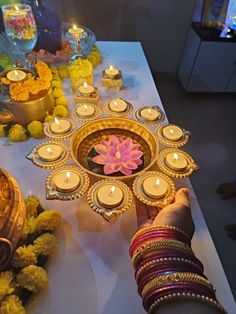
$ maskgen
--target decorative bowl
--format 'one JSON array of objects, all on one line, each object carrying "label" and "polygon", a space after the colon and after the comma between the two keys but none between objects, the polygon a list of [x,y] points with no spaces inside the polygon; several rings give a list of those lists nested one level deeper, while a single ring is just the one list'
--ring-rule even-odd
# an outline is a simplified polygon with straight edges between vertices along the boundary
[{"label": "decorative bowl", "polygon": [[[74,160],[77,164],[85,170],[88,174],[97,179],[113,178],[124,181],[128,181],[134,178],[141,173],[147,170],[154,164],[157,159],[159,147],[156,137],[147,127],[133,120],[122,118],[113,118],[103,118],[87,123],[76,131],[71,139],[71,153]],[[123,175],[116,175],[116,173],[112,175],[105,175],[96,173],[90,170],[87,159],[90,152],[95,145],[106,139],[112,135],[120,136],[124,138],[130,137],[132,140],[140,145],[140,150],[143,151],[143,169],[127,176]]]}]

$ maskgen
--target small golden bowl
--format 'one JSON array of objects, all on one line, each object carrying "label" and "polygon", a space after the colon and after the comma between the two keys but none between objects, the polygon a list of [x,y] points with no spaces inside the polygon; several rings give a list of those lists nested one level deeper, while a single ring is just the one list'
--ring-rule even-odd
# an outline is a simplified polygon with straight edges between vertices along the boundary
[{"label": "small golden bowl", "polygon": [[[77,199],[82,197],[86,192],[89,186],[90,182],[89,178],[85,171],[79,167],[70,165],[67,165],[55,170],[51,173],[49,175],[46,179],[45,183],[46,191],[46,199],[49,200],[54,200],[58,199],[60,200],[67,201]],[[65,173],[68,171],[76,172],[80,179],[80,183],[76,189],[70,192],[65,193],[58,190],[57,189],[55,185],[55,176],[61,173]]]},{"label": "small golden bowl", "polygon": [[[95,183],[89,190],[87,194],[87,199],[88,203],[92,210],[101,215],[107,222],[113,221],[120,215],[128,211],[130,208],[133,202],[133,196],[131,191],[127,185],[117,180],[109,179],[104,179],[106,180],[101,180]],[[98,199],[98,189],[107,184],[109,184],[117,186],[122,190],[124,196],[122,201],[120,204],[113,208],[107,208],[100,204],[99,200]]]},{"label": "small golden bowl", "polygon": [[[160,172],[154,171],[147,171],[136,178],[133,184],[133,191],[136,197],[143,203],[150,206],[154,207],[158,207],[158,209],[161,209],[173,202],[175,195],[176,191],[174,183],[168,176]],[[166,181],[168,185],[168,189],[166,194],[161,198],[155,199],[151,197],[144,193],[143,187],[143,183],[145,179],[153,175],[163,178]]]},{"label": "small golden bowl", "polygon": [[[165,115],[163,111],[157,106],[144,106],[140,108],[135,112],[135,114],[136,120],[145,125],[150,126],[156,126],[161,124],[165,119]],[[141,115],[141,111],[144,109],[152,109],[156,110],[159,114],[158,118],[155,120],[148,120],[144,119]]]},{"label": "small golden bowl", "polygon": [[53,121],[48,122],[44,123],[44,132],[47,137],[53,140],[64,140],[70,137],[71,137],[75,130],[75,126],[74,122],[70,119],[62,118],[62,119],[70,121],[71,125],[71,129],[67,132],[63,134],[56,134],[51,131],[50,126],[50,125]]},{"label": "small golden bowl", "polygon": [[[158,167],[160,168],[162,172],[163,172],[169,176],[175,178],[182,178],[190,176],[194,171],[199,170],[199,166],[198,166],[190,155],[184,151],[183,150],[170,148],[171,149],[166,149],[161,151],[159,154],[157,162]],[[184,169],[180,171],[174,170],[169,168],[166,164],[165,160],[167,155],[171,154],[175,154],[173,153],[177,153],[178,155],[182,155],[187,161],[187,167]]]},{"label": "small golden bowl", "polygon": [[166,146],[170,147],[174,147],[176,148],[181,147],[187,144],[191,135],[192,134],[188,131],[180,127],[183,133],[183,136],[177,141],[171,141],[166,139],[163,135],[163,128],[165,128],[167,126],[172,126],[170,125],[176,126],[173,124],[165,124],[163,125],[162,125],[155,130],[155,134],[156,134],[160,143]]},{"label": "small golden bowl", "polygon": [[144,172],[150,168],[155,162],[157,158],[159,146],[156,138],[152,132],[148,128],[134,120],[122,118],[103,118],[87,123],[76,131],[71,139],[71,153],[74,160],[77,164],[85,170],[88,174],[97,179],[107,179],[109,176],[98,174],[91,171],[88,167],[87,157],[92,148],[103,140],[106,140],[109,136],[114,135],[124,137],[130,137],[132,140],[140,145],[140,149],[143,153],[144,165],[143,169],[135,173],[128,176],[112,176],[112,178],[127,181],[135,178],[139,174]]},{"label": "small golden bowl", "polygon": [[111,101],[107,101],[105,104],[104,102],[103,108],[103,112],[109,116],[114,117],[126,117],[131,114],[133,110],[133,105],[126,101],[127,100],[121,99],[123,100],[127,103],[127,107],[125,111],[121,112],[115,112],[111,110],[109,106],[110,102]]},{"label": "small golden bowl", "polygon": [[85,104],[80,103],[79,106],[84,105],[88,105],[92,106],[95,110],[94,114],[92,116],[88,117],[81,117],[77,114],[77,110],[78,106],[72,111],[71,115],[73,120],[77,123],[84,123],[95,120],[96,119],[101,115],[101,109],[98,105],[90,103],[83,103]]}]

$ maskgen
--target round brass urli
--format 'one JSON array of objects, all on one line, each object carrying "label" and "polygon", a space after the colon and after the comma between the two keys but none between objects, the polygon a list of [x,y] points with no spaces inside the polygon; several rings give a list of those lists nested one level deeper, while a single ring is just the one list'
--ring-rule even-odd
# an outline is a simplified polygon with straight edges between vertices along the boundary
[{"label": "round brass urli", "polygon": [[[161,124],[165,119],[165,115],[163,111],[157,106],[142,106],[144,107],[140,107],[135,113],[136,120],[145,125],[150,126],[157,126]],[[154,121],[144,119],[141,115],[141,111],[144,109],[152,109],[156,110],[159,114],[158,118],[156,120],[152,120]]]},{"label": "round brass urli", "polygon": [[[37,166],[41,168],[48,169],[54,169],[62,166],[69,160],[70,154],[68,147],[66,146],[64,142],[54,141],[46,141],[48,142],[44,142],[34,147],[32,151],[27,155],[26,154],[26,158],[30,160]],[[43,145],[58,145],[62,147],[63,148],[63,152],[60,158],[54,161],[42,161],[39,157],[37,152]]]},{"label": "round brass urli", "polygon": [[76,129],[75,125],[72,119],[64,118],[58,118],[59,121],[61,119],[69,121],[71,124],[71,128],[68,132],[61,134],[56,134],[51,131],[50,126],[50,125],[53,121],[53,120],[49,122],[44,123],[44,132],[46,136],[50,139],[57,141],[58,140],[64,140],[72,136],[74,132]]},{"label": "round brass urli", "polygon": [[115,112],[111,110],[109,106],[110,102],[110,101],[105,102],[103,106],[103,112],[109,116],[114,117],[126,117],[132,113],[133,109],[133,108],[132,104],[131,104],[124,99],[120,98],[126,102],[127,106],[126,110],[122,112]]},{"label": "round brass urli", "polygon": [[[147,171],[136,178],[133,183],[133,191],[136,197],[143,203],[147,205],[161,209],[169,204],[173,201],[175,196],[176,190],[174,183],[168,176],[161,172],[155,171]],[[168,190],[166,194],[161,198],[157,199],[155,199],[151,197],[146,194],[145,193],[143,189],[143,184],[144,180],[150,176],[151,175],[157,176],[162,178],[167,182],[168,186]]]},{"label": "round brass urli", "polygon": [[[90,103],[78,103],[76,107],[71,113],[72,120],[79,123],[86,123],[94,120],[100,117],[101,113],[102,113],[101,108],[97,105]],[[81,117],[77,114],[77,110],[78,106],[82,106],[80,105],[87,105],[92,106],[95,110],[94,114],[92,116],[86,117]]]},{"label": "round brass urli", "polygon": [[[70,165],[66,165],[62,167],[57,169],[50,173],[46,179],[45,183],[46,191],[46,199],[50,200],[54,200],[57,199],[65,201],[77,199],[82,197],[88,189],[90,182],[89,178],[86,172],[82,169],[77,166]],[[67,192],[67,193],[57,190],[55,186],[55,177],[58,173],[65,172],[65,173],[68,171],[72,171],[76,172],[79,176],[80,177],[80,181],[79,185],[76,189],[71,192]]]},{"label": "round brass urli", "polygon": [[191,133],[183,128],[178,126],[178,127],[182,130],[183,134],[182,138],[177,141],[173,141],[166,139],[163,135],[163,128],[165,128],[167,126],[176,126],[178,125],[172,124],[165,123],[167,124],[163,124],[157,128],[154,132],[157,136],[160,143],[164,145],[169,147],[173,147],[178,148],[183,146],[187,144],[191,135]]},{"label": "round brass urli", "polygon": [[[110,221],[114,220],[115,219],[120,215],[128,211],[130,208],[133,202],[133,196],[131,191],[128,186],[124,183],[120,181],[112,179],[105,179],[103,180],[97,181],[89,190],[87,194],[87,200],[90,207],[93,210],[97,213],[101,215],[105,220]],[[107,208],[102,205],[99,201],[97,196],[99,188],[107,184],[113,185],[119,187],[122,191],[124,196],[122,202],[118,205],[115,207],[111,208]]]},{"label": "round brass urli", "polygon": [[[157,164],[161,171],[171,177],[176,178],[184,178],[190,176],[194,171],[199,170],[199,166],[197,165],[193,159],[189,154],[182,150],[178,149],[169,148],[161,151],[157,160]],[[170,154],[174,154],[175,153],[182,155],[186,159],[188,164],[186,168],[180,171],[174,170],[168,167],[165,162],[166,156]]]}]

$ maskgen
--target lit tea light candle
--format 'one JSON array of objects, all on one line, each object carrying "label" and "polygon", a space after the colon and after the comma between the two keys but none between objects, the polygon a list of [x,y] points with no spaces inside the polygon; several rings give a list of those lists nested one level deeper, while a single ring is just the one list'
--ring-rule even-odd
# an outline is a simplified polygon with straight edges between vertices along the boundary
[{"label": "lit tea light candle", "polygon": [[114,77],[119,74],[119,70],[115,68],[111,65],[110,65],[108,69],[105,70],[105,72],[108,76],[113,77]]},{"label": "lit tea light candle", "polygon": [[10,10],[9,10],[8,14],[11,16],[15,17],[20,16],[24,16],[28,13],[26,12],[28,11],[20,9],[18,6],[18,5],[15,4],[13,8]]},{"label": "lit tea light candle", "polygon": [[58,160],[62,156],[63,150],[63,149],[60,145],[54,144],[47,144],[40,147],[37,152],[39,157],[42,161],[45,161],[50,162]]},{"label": "lit tea light candle", "polygon": [[168,184],[166,180],[160,177],[155,176],[151,176],[144,179],[143,184],[143,190],[146,195],[152,198],[160,198],[164,197],[168,190]]},{"label": "lit tea light candle", "polygon": [[121,204],[122,200],[123,202],[124,194],[121,188],[120,187],[109,184],[103,185],[105,186],[100,187],[97,193],[97,197],[100,204],[106,208],[112,208],[116,207]]},{"label": "lit tea light candle", "polygon": [[174,170],[180,171],[185,169],[188,165],[188,162],[186,158],[181,154],[173,153],[171,153],[167,155],[165,159],[165,162],[168,167]]},{"label": "lit tea light candle", "polygon": [[183,136],[183,132],[181,128],[177,126],[173,125],[169,125],[169,126],[164,127],[162,131],[163,135],[164,138],[170,141],[176,141],[180,140]]},{"label": "lit tea light candle", "polygon": [[84,29],[76,26],[74,23],[71,29],[70,27],[68,30],[68,32],[74,36],[74,37],[78,37],[82,35],[84,33]]},{"label": "lit tea light candle", "polygon": [[144,108],[146,109],[142,109],[140,113],[142,118],[146,120],[151,121],[157,120],[157,119],[159,116],[159,112],[157,110],[150,108]]},{"label": "lit tea light candle", "polygon": [[90,85],[88,85],[85,81],[83,85],[79,87],[79,91],[81,95],[82,94],[84,96],[90,96],[94,91],[94,87]]},{"label": "lit tea light candle", "polygon": [[90,117],[94,115],[95,111],[94,107],[90,105],[85,105],[87,104],[78,106],[77,111],[76,109],[77,114],[81,117]]},{"label": "lit tea light candle", "polygon": [[115,98],[117,99],[113,99],[109,104],[110,109],[115,112],[123,112],[127,109],[127,105],[126,101],[123,100],[119,98]]},{"label": "lit tea light candle", "polygon": [[55,121],[51,123],[50,126],[51,131],[55,134],[64,134],[70,131],[71,127],[71,122],[67,120],[63,119],[59,119],[55,118],[54,120]]},{"label": "lit tea light candle", "polygon": [[9,71],[7,74],[7,79],[13,82],[18,82],[24,80],[26,77],[26,73],[24,71],[20,70],[11,70],[13,71]]},{"label": "lit tea light candle", "polygon": [[72,171],[63,171],[56,173],[54,179],[54,183],[56,188],[59,192],[68,193],[75,191],[79,186],[81,180],[79,175],[77,172],[70,170]]}]

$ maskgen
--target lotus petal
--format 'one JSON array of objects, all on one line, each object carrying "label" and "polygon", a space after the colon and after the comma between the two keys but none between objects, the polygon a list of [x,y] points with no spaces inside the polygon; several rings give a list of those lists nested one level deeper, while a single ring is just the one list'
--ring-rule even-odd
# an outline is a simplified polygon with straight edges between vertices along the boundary
[{"label": "lotus petal", "polygon": [[127,176],[132,174],[132,170],[127,168],[122,165],[121,166],[120,172],[121,171],[124,175],[128,175]]},{"label": "lotus petal", "polygon": [[122,163],[123,166],[129,169],[135,170],[139,167],[138,166],[135,162],[131,161],[129,161],[125,163]]},{"label": "lotus petal", "polygon": [[130,155],[132,160],[135,160],[140,158],[141,156],[142,158],[143,152],[138,150],[133,150],[135,151],[131,151]]},{"label": "lotus petal", "polygon": [[94,157],[93,156],[92,161],[98,164],[102,164],[102,165],[106,164],[111,163],[113,162],[113,158],[108,156],[100,155],[98,155]]},{"label": "lotus petal", "polygon": [[109,154],[108,153],[108,147],[104,145],[100,144],[98,144],[94,146],[94,148],[98,154],[105,155]]}]

